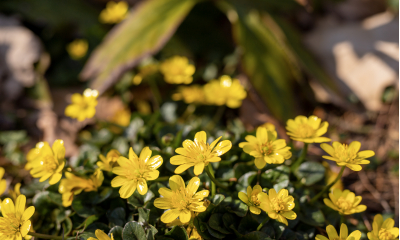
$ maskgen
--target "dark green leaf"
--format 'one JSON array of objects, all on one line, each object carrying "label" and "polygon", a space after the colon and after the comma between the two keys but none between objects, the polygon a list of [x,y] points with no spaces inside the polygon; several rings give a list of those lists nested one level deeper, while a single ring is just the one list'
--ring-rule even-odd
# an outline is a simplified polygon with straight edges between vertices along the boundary
[{"label": "dark green leaf", "polygon": [[295,174],[297,177],[304,185],[309,186],[323,179],[325,175],[325,169],[323,165],[322,167],[322,164],[315,162],[303,162],[295,172]]},{"label": "dark green leaf", "polygon": [[211,236],[212,236],[218,239],[222,239],[225,238],[225,235],[220,232],[213,229],[208,225],[207,224],[207,229]]},{"label": "dark green leaf", "polygon": [[235,213],[236,215],[240,217],[244,217],[246,214],[248,210],[248,206],[240,200],[236,199],[237,200],[233,200],[231,204],[227,207],[226,207],[228,211]]},{"label": "dark green leaf", "polygon": [[250,231],[255,231],[259,225],[258,221],[257,221],[252,217],[250,213],[243,218],[242,218],[238,227],[238,231],[243,234],[246,234],[252,232]]},{"label": "dark green leaf", "polygon": [[122,236],[123,240],[141,240],[146,239],[146,235],[144,230],[140,224],[137,222],[133,221],[126,224],[123,230]]},{"label": "dark green leaf", "polygon": [[213,214],[212,214],[208,222],[208,224],[211,228],[220,232],[224,234],[229,234],[232,232],[226,228],[223,223],[223,215],[225,214],[219,213],[215,213]]},{"label": "dark green leaf", "polygon": [[214,205],[219,205],[225,198],[225,196],[221,194],[217,194],[213,197],[212,202]]},{"label": "dark green leaf", "polygon": [[94,199],[94,202],[92,203],[97,204],[98,204],[109,198],[113,192],[113,188],[109,187],[104,188],[98,195],[97,193]]},{"label": "dark green leaf", "polygon": [[112,210],[113,211],[108,211],[107,215],[109,222],[110,227],[119,226],[124,226],[125,222],[126,213],[124,208],[123,207],[119,207]]},{"label": "dark green leaf", "polygon": [[240,238],[237,239],[239,240],[274,240],[271,238],[265,233],[259,231],[255,231],[250,233],[249,233]]},{"label": "dark green leaf", "polygon": [[139,208],[138,209],[139,213],[139,217],[138,222],[141,223],[147,223],[149,220],[150,211],[149,209]]},{"label": "dark green leaf", "polygon": [[213,239],[213,238],[208,231],[207,224],[203,222],[197,217],[196,217],[193,222],[200,236],[205,239]]},{"label": "dark green leaf", "polygon": [[188,240],[189,238],[185,229],[186,228],[184,228],[180,226],[174,226],[169,232],[164,235],[167,236],[168,236],[175,240]]},{"label": "dark green leaf", "polygon": [[111,237],[111,233],[113,236],[114,240],[122,240],[122,238],[123,228],[120,226],[117,226],[113,227],[110,231],[108,235]]}]

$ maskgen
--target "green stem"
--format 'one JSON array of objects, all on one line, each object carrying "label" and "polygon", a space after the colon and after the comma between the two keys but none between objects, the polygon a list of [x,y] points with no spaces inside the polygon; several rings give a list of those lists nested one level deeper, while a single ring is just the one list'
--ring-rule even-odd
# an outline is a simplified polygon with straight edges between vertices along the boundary
[{"label": "green stem", "polygon": [[45,239],[61,240],[64,238],[61,236],[55,236],[43,234],[31,232],[28,232],[27,236],[28,235],[35,237],[36,240],[36,238]]},{"label": "green stem", "polygon": [[211,121],[207,124],[205,128],[209,130],[214,128],[217,123],[221,118],[224,112],[225,112],[226,106],[224,105],[220,106],[219,106],[216,113]]},{"label": "green stem", "polygon": [[265,223],[269,220],[269,217],[268,217],[257,227],[257,231],[261,231],[260,230]]},{"label": "green stem", "polygon": [[218,181],[216,179],[214,176],[214,173],[210,162],[206,168],[205,166],[205,170],[207,174],[211,180],[211,188],[212,198],[215,195],[216,189],[215,185],[226,190],[227,190],[227,187],[222,184]]},{"label": "green stem", "polygon": [[340,225],[344,223],[345,223],[345,216],[343,215],[341,215],[341,218]]},{"label": "green stem", "polygon": [[318,199],[327,191],[330,190],[331,187],[340,179],[343,174],[345,167],[346,166],[342,166],[341,170],[335,180],[328,185],[323,188],[318,194],[311,199],[310,204],[312,204]]},{"label": "green stem", "polygon": [[193,114],[196,109],[196,105],[192,104],[189,104],[186,109],[185,111],[182,115],[180,119],[183,121],[185,121],[186,118]]},{"label": "green stem", "polygon": [[301,154],[298,159],[294,162],[291,168],[293,169],[291,170],[296,170],[298,168],[305,158],[307,154],[308,146],[309,144],[308,143],[304,143],[304,146],[302,150]]},{"label": "green stem", "polygon": [[152,92],[154,96],[155,104],[155,109],[158,110],[160,106],[160,104],[162,101],[161,95],[158,88],[156,83],[154,79],[149,79],[149,84]]}]

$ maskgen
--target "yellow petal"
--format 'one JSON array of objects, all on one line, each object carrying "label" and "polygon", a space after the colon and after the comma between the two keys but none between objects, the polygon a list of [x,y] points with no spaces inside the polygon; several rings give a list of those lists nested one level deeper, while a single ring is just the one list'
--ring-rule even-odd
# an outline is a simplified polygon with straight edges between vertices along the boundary
[{"label": "yellow petal", "polygon": [[22,216],[25,210],[26,202],[26,197],[23,195],[19,195],[21,196],[18,196],[16,201],[15,208],[15,212],[18,219],[20,219]]},{"label": "yellow petal", "polygon": [[282,223],[286,225],[287,226],[288,226],[288,222],[285,217],[281,216],[283,215],[278,214],[278,216],[277,220]]},{"label": "yellow petal", "polygon": [[[326,133],[329,125],[329,123],[325,121],[324,122],[323,121],[318,129],[317,131],[316,129],[315,136],[321,136]],[[328,142],[331,141],[330,138]]]},{"label": "yellow petal", "polygon": [[252,205],[249,203],[248,197],[245,193],[241,192],[239,192],[238,195],[239,199],[248,205]]},{"label": "yellow petal", "polygon": [[255,164],[258,169],[263,169],[267,163],[264,159],[263,157],[258,157],[260,158],[255,158],[255,162],[254,162]]},{"label": "yellow petal", "polygon": [[178,190],[182,188],[185,188],[185,184],[181,176],[177,175],[173,175],[175,176],[170,177],[169,182],[170,187],[172,191]]},{"label": "yellow petal", "polygon": [[340,229],[340,239],[346,239],[348,236],[348,229],[346,225],[347,224],[342,223]]},{"label": "yellow petal", "polygon": [[189,194],[189,196],[193,196],[195,194],[199,187],[200,183],[200,179],[197,177],[193,177],[189,182],[187,186],[187,194]]},{"label": "yellow petal", "polygon": [[288,195],[288,190],[286,189],[283,189],[279,190],[278,194],[278,198],[282,198],[280,199],[287,197]]},{"label": "yellow petal", "polygon": [[259,215],[261,213],[261,209],[258,208],[253,206],[250,206],[250,212],[252,212],[254,214]]},{"label": "yellow petal", "polygon": [[338,209],[332,202],[332,201],[326,198],[323,199],[323,200],[326,205],[334,210],[338,211]]},{"label": "yellow petal", "polygon": [[0,195],[4,193],[7,187],[7,183],[5,179],[1,179],[3,180],[0,180]]},{"label": "yellow petal", "polygon": [[7,198],[2,201],[1,210],[2,213],[4,217],[11,216],[15,214],[15,209],[13,201],[9,198]]},{"label": "yellow petal", "polygon": [[357,152],[359,151],[361,147],[361,143],[357,141],[354,141],[350,143],[348,147],[348,151]]},{"label": "yellow petal", "polygon": [[392,229],[391,227],[388,231],[395,237],[393,238],[397,238],[399,235],[399,228],[395,227],[394,227]]},{"label": "yellow petal", "polygon": [[294,211],[287,211],[280,213],[286,218],[292,220],[296,219],[297,215]]},{"label": "yellow petal", "polygon": [[101,230],[97,229],[95,232],[96,237],[100,240],[110,240],[110,239],[107,234],[106,234]]},{"label": "yellow petal", "polygon": [[185,209],[186,210],[182,210],[179,215],[179,218],[182,223],[186,223],[190,221],[191,217],[191,215],[190,211]]},{"label": "yellow petal", "polygon": [[198,192],[192,197],[200,200],[202,200],[206,197],[208,197],[209,193],[209,191],[207,190],[203,190]]},{"label": "yellow petal", "polygon": [[357,231],[354,231],[349,235],[347,239],[350,240],[360,240],[361,236],[361,232],[359,230],[355,230]]},{"label": "yellow petal", "polygon": [[204,168],[204,162],[199,162],[201,163],[197,163],[194,167],[194,174],[197,176],[201,174],[203,172]]},{"label": "yellow petal", "polygon": [[27,222],[26,220],[20,228],[20,232],[23,238],[24,237],[28,234],[28,233],[31,227],[31,222],[29,219]]},{"label": "yellow petal", "polygon": [[346,164],[346,168],[347,167],[354,171],[361,171],[362,169],[362,167],[360,165],[356,164]]},{"label": "yellow petal", "polygon": [[197,132],[195,135],[194,141],[197,142],[202,142],[206,143],[207,142],[206,138],[206,134],[205,131],[199,131],[201,132]]},{"label": "yellow petal", "polygon": [[162,164],[163,162],[163,158],[159,155],[155,155],[157,156],[154,156],[148,160],[147,165],[150,169],[155,169],[159,168]]},{"label": "yellow petal", "polygon": [[137,180],[131,180],[123,184],[119,191],[120,195],[120,197],[126,199],[130,197],[135,191],[137,186]]},{"label": "yellow petal", "polygon": [[31,218],[35,211],[35,207],[31,206],[32,207],[28,207],[24,212],[21,219],[24,221],[25,221]]},{"label": "yellow petal", "polygon": [[219,157],[213,157],[208,159],[204,162],[217,162],[221,161],[221,158]]},{"label": "yellow petal", "polygon": [[141,178],[139,178],[137,182],[137,187],[139,194],[143,195],[147,193],[148,189],[147,183],[145,179]]},{"label": "yellow petal", "polygon": [[253,188],[253,192],[256,191],[258,195],[259,192],[262,192],[262,190],[261,186],[257,184],[257,186],[256,184]]},{"label": "yellow petal", "polygon": [[154,171],[147,172],[144,176],[147,181],[149,181],[157,179],[159,176],[159,171],[157,170],[152,170]]},{"label": "yellow petal", "polygon": [[268,141],[268,136],[267,129],[263,127],[258,127],[256,132],[256,136],[257,140],[261,143],[264,143]]},{"label": "yellow petal", "polygon": [[316,234],[315,240],[329,240],[329,239],[322,235],[318,234],[317,236]]},{"label": "yellow petal", "polygon": [[156,198],[154,202],[154,206],[160,209],[170,209],[172,208],[172,204],[171,200],[169,200],[165,198]]},{"label": "yellow petal", "polygon": [[389,229],[393,228],[395,223],[393,219],[389,218],[385,220],[382,225],[381,228]]},{"label": "yellow petal", "polygon": [[218,157],[219,156],[220,156],[224,154],[231,149],[232,145],[231,141],[227,140],[225,140],[217,144],[217,146],[213,149],[213,153],[216,153]]},{"label": "yellow petal", "polygon": [[170,163],[173,165],[179,165],[184,164],[188,161],[187,158],[187,157],[181,155],[177,155],[170,158]]},{"label": "yellow petal", "polygon": [[357,156],[361,158],[367,158],[371,157],[375,155],[374,151],[370,150],[364,150],[366,151],[362,151],[358,152]]},{"label": "yellow petal", "polygon": [[128,179],[126,177],[122,176],[118,176],[114,178],[111,182],[111,186],[115,188],[115,187],[119,187],[123,185],[124,183],[128,181]]},{"label": "yellow petal", "polygon": [[161,217],[161,221],[165,223],[169,223],[173,221],[179,217],[180,211],[175,209],[171,209],[173,210],[169,210],[163,213],[163,215]]},{"label": "yellow petal", "polygon": [[65,156],[65,149],[63,140],[59,139],[58,139],[53,143],[52,148],[53,152],[57,159],[63,159]]},{"label": "yellow petal", "polygon": [[321,119],[317,117],[312,115],[312,116],[309,117],[307,122],[309,126],[310,126],[315,130],[319,128],[321,123]]},{"label": "yellow petal", "polygon": [[219,141],[222,137],[221,135],[220,137],[219,137],[213,141],[210,145],[210,149],[213,149],[215,146]]},{"label": "yellow petal", "polygon": [[62,176],[63,175],[59,173],[55,173],[50,177],[49,184],[52,185],[53,185],[60,181],[60,180]]},{"label": "yellow petal", "polygon": [[277,197],[277,194],[275,190],[276,189],[270,188],[268,194],[269,192],[268,196],[269,194],[269,198],[272,202],[272,198],[273,199]]},{"label": "yellow petal", "polygon": [[145,162],[143,163],[148,163],[146,162],[150,159],[152,152],[149,147],[144,147],[146,148],[143,148],[141,152],[139,157],[140,159],[141,160]]},{"label": "yellow petal", "polygon": [[331,225],[330,225],[326,227],[326,229],[329,239],[339,239],[339,237],[335,228]]},{"label": "yellow petal", "polygon": [[[309,140],[308,143],[312,143],[313,142],[317,143],[330,142],[331,140],[330,138],[324,137],[314,137],[316,138],[312,138],[310,142]],[[324,134],[326,131],[325,129]]]},{"label": "yellow petal", "polygon": [[193,163],[187,163],[189,164],[184,164],[179,166],[175,169],[174,173],[179,174],[183,172],[194,165]]},{"label": "yellow petal", "polygon": [[160,195],[166,198],[171,198],[172,196],[172,191],[170,189],[163,187],[164,188],[160,188],[158,191]]},{"label": "yellow petal", "polygon": [[2,179],[4,175],[5,171],[4,168],[0,167],[0,179]]},{"label": "yellow petal", "polygon": [[322,143],[320,146],[322,149],[330,155],[333,156],[335,155],[335,151],[334,151],[333,147],[325,143]]},{"label": "yellow petal", "polygon": [[285,147],[286,145],[286,141],[284,139],[281,139],[274,141],[272,145],[274,146],[274,149],[280,149]]},{"label": "yellow petal", "polygon": [[378,214],[374,216],[374,218],[373,223],[377,223],[377,230],[380,229],[383,223],[383,218],[381,214]]},{"label": "yellow petal", "polygon": [[139,158],[138,157],[134,151],[133,152],[132,146],[129,150],[129,159],[131,160]]}]

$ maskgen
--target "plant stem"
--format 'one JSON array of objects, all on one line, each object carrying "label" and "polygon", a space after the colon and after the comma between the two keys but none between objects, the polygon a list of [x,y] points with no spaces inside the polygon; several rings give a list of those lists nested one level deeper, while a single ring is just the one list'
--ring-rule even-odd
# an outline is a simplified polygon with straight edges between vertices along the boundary
[{"label": "plant stem", "polygon": [[221,188],[226,189],[228,188],[215,179],[213,170],[210,162],[206,168],[205,166],[205,170],[207,174],[211,180],[211,188],[212,198],[215,195],[216,189],[215,185]]},{"label": "plant stem", "polygon": [[46,239],[61,240],[64,238],[61,236],[55,236],[43,234],[31,232],[28,232],[27,236],[28,235],[32,236],[36,238]]},{"label": "plant stem", "polygon": [[302,150],[301,154],[298,159],[294,162],[291,168],[292,170],[296,170],[298,168],[305,158],[306,157],[309,143],[304,143],[304,146]]},{"label": "plant stem", "polygon": [[345,216],[343,215],[341,215],[341,218],[340,225],[344,223],[345,223]]},{"label": "plant stem", "polygon": [[335,180],[328,185],[323,188],[318,194],[311,199],[310,204],[312,204],[318,199],[327,191],[330,190],[331,187],[340,179],[343,174],[345,167],[346,166],[342,166],[341,170]]},{"label": "plant stem", "polygon": [[154,79],[149,79],[149,83],[152,93],[153,93],[155,102],[154,106],[156,110],[158,110],[160,106],[160,104],[162,101],[161,95],[158,88],[156,83]]},{"label": "plant stem", "polygon": [[257,227],[257,231],[261,231],[260,230],[265,223],[269,220],[269,217],[268,217]]},{"label": "plant stem", "polygon": [[185,121],[187,117],[188,117],[193,114],[196,109],[196,105],[192,104],[189,104],[184,112],[180,118],[183,121]]},{"label": "plant stem", "polygon": [[220,106],[219,106],[216,113],[213,118],[207,125],[205,128],[209,130],[214,128],[214,127],[221,118],[223,114],[225,111],[226,106],[224,105]]}]

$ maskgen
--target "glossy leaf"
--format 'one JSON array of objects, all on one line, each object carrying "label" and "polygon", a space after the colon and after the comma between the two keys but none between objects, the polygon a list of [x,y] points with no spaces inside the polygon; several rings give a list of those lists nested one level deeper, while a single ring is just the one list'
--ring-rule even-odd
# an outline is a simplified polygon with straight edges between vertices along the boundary
[{"label": "glossy leaf", "polygon": [[188,240],[189,238],[186,231],[183,227],[179,226],[174,226],[169,232],[164,235],[173,238],[171,239],[180,240]]},{"label": "glossy leaf", "polygon": [[125,240],[139,240],[146,239],[146,235],[144,230],[140,224],[138,222],[132,221],[133,222],[128,222],[125,226],[123,230],[122,237]]},{"label": "glossy leaf", "polygon": [[322,167],[322,164],[315,162],[303,162],[295,172],[295,174],[298,178],[304,185],[309,186],[314,184],[319,181],[323,179],[325,175],[325,169],[323,165]]}]

